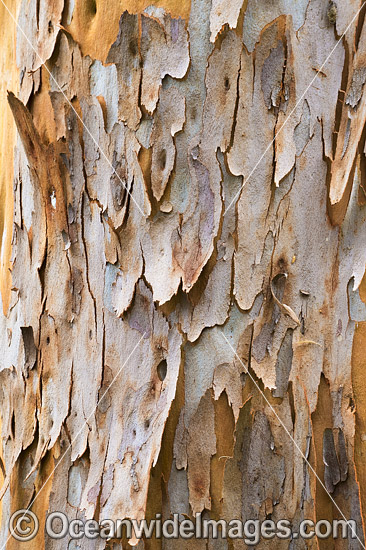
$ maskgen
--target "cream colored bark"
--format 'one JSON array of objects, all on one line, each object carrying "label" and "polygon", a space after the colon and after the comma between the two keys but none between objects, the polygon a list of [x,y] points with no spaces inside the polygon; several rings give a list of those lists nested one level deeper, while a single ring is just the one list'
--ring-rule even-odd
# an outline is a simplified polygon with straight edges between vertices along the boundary
[{"label": "cream colored bark", "polygon": [[[2,174],[0,215],[3,311],[0,315],[0,407],[3,475],[0,543],[13,550],[20,543],[8,538],[7,524],[12,511],[31,505],[41,521],[40,533],[24,548],[66,548],[69,541],[52,541],[43,530],[47,511],[63,511],[71,518],[120,519],[200,513],[216,519],[289,519],[296,526],[303,519],[354,518],[362,541],[366,506],[366,353],[365,212],[366,26],[360,1],[290,0],[267,1],[173,0],[128,2],[99,0],[4,1],[19,24],[18,30],[4,5],[0,10],[0,40],[4,52],[0,70],[10,92],[5,105],[5,86],[1,87],[2,126],[0,164]],[[244,549],[243,541],[154,541],[140,543],[139,549]],[[276,541],[276,548],[359,548],[359,541]],[[78,542],[81,549],[123,548],[99,540]],[[10,108],[18,133],[17,143],[11,137]],[[261,541],[259,548],[273,547],[273,541]]]}]

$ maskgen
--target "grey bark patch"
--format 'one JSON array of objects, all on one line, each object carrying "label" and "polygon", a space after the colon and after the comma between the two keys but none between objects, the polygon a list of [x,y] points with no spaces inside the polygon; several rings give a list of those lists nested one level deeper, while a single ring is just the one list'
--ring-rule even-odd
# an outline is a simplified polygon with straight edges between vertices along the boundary
[{"label": "grey bark patch", "polygon": [[35,364],[37,357],[37,351],[34,340],[33,327],[21,327],[24,349],[24,367],[26,372],[32,369]]},{"label": "grey bark patch", "polygon": [[264,62],[261,75],[261,84],[265,103],[268,109],[275,107],[279,107],[281,98],[283,72],[285,60],[285,54],[283,42],[279,41],[276,48],[272,49],[270,53]]},{"label": "grey bark patch", "polygon": [[273,337],[274,326],[273,323],[266,323],[263,327],[260,333],[257,337],[253,342],[252,351],[253,356],[259,364],[264,359],[266,355],[270,350],[271,345]]},{"label": "grey bark patch", "polygon": [[366,321],[366,304],[360,299],[359,289],[353,290],[354,282],[354,277],[352,277],[348,284],[348,289],[349,311],[351,320],[357,322],[361,322]]},{"label": "grey bark patch", "polygon": [[348,118],[347,123],[345,135],[344,139],[343,148],[341,155],[341,158],[342,160],[347,150],[349,143],[350,136],[351,130],[351,118]]},{"label": "grey bark patch", "polygon": [[81,460],[77,465],[73,465],[69,470],[68,477],[68,482],[67,489],[68,487],[67,499],[69,504],[77,508],[80,506],[82,491],[85,485],[87,474],[85,467]]},{"label": "grey bark patch", "polygon": [[359,67],[361,68],[356,68],[353,74],[352,78],[352,82],[348,93],[346,98],[345,103],[355,109],[361,99],[364,85],[366,81],[366,67]]},{"label": "grey bark patch", "polygon": [[[252,352],[254,359],[259,363],[264,360],[266,354],[271,352],[271,348],[276,325],[278,322],[281,315],[281,311],[277,303],[274,303],[271,319],[269,322],[264,324],[261,331],[253,341]],[[282,301],[284,293],[286,281],[286,277],[281,276],[284,274],[279,274],[273,278],[272,283],[273,290],[274,290],[278,301]]]},{"label": "grey bark patch", "polygon": [[273,393],[274,397],[283,398],[287,390],[289,378],[291,370],[293,355],[292,343],[293,337],[293,329],[288,329],[286,333],[285,337],[281,345],[278,355],[278,359],[276,365],[276,388]]},{"label": "grey bark patch", "polygon": [[338,445],[339,463],[340,467],[341,481],[345,481],[347,479],[348,475],[348,460],[347,455],[346,444],[344,434],[342,430],[340,429],[338,433]]},{"label": "grey bark patch", "polygon": [[300,123],[294,128],[294,140],[296,148],[296,155],[300,156],[305,148],[306,144],[309,142],[310,136],[310,124],[311,114],[308,102],[307,100],[304,100],[302,113]]},{"label": "grey bark patch", "polygon": [[324,480],[326,488],[329,493],[333,493],[335,486],[341,481],[341,477],[338,460],[335,447],[333,434],[332,429],[328,428],[324,430],[323,439],[323,461],[325,466],[324,475]]},{"label": "grey bark patch", "polygon": [[[119,93],[118,110],[118,118],[126,123],[130,128],[135,129],[140,121],[141,113],[138,102],[139,94],[139,86],[141,75],[141,60],[138,45],[138,16],[124,12],[120,18],[119,31],[116,41],[112,45],[107,58],[107,63],[113,63],[117,69],[118,89]],[[112,103],[114,105],[114,97]]]},{"label": "grey bark patch", "polygon": [[243,447],[243,453],[241,463],[243,495],[242,514],[243,522],[247,519],[254,519],[259,517],[262,505],[268,498],[274,504],[279,502],[283,489],[283,485],[285,478],[285,459],[276,452],[268,419],[262,411],[257,411],[254,418],[252,426],[245,428]]},{"label": "grey bark patch", "polygon": [[104,295],[104,304],[112,314],[114,310],[112,302],[112,287],[115,283],[118,276],[119,269],[119,265],[114,265],[107,262],[106,265],[105,272]]},{"label": "grey bark patch", "polygon": [[90,87],[91,95],[98,97],[103,96],[106,107],[106,130],[109,134],[113,127],[113,126],[118,120],[118,81],[116,65],[105,66],[99,61],[94,61],[90,68]]}]

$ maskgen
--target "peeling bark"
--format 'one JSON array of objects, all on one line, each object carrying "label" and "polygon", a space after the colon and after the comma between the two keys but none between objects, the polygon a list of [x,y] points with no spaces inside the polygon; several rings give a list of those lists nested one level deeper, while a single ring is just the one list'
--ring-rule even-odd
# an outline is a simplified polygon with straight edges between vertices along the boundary
[{"label": "peeling bark", "polygon": [[[364,379],[366,339],[365,210],[366,24],[360,2],[309,0],[191,1],[132,2],[24,1],[6,3],[18,19],[15,65],[9,49],[9,104],[19,137],[0,156],[0,199],[1,287],[3,306],[0,318],[1,543],[12,550],[7,524],[12,511],[29,506],[40,516],[41,529],[28,548],[60,548],[43,531],[47,511],[60,510],[72,518],[119,519],[201,513],[213,519],[289,519],[296,528],[303,519],[341,519],[339,508],[347,519],[355,519],[362,542],[366,502],[366,395]],[[185,549],[242,549],[243,541],[189,540]],[[357,548],[355,541],[309,541],[309,548]],[[137,548],[175,550],[181,541],[143,541]],[[305,541],[275,540],[277,549],[305,548]],[[111,541],[81,542],[87,550],[111,548]],[[15,27],[0,32],[2,46],[15,38]],[[129,548],[137,540],[122,540],[113,549]],[[8,69],[0,61],[0,71],[4,79]],[[261,540],[260,549],[274,543]],[[4,151],[6,134],[0,136]]]}]

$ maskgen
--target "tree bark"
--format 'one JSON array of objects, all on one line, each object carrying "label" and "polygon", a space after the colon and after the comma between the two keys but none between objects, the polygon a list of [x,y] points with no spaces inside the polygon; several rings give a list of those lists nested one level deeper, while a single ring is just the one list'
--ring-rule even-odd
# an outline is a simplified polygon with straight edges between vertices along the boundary
[{"label": "tree bark", "polygon": [[[366,346],[365,211],[366,25],[360,0],[237,1],[209,0],[118,1],[94,0],[7,0],[0,8],[2,58],[0,72],[7,85],[1,85],[0,219],[2,311],[0,315],[0,415],[2,434],[1,545],[11,550],[20,546],[9,534],[8,523],[13,511],[30,506],[40,520],[39,533],[24,548],[76,548],[68,538],[53,541],[44,530],[48,512],[62,511],[71,519],[166,518],[175,513],[218,519],[289,519],[296,528],[303,519],[354,519],[359,540],[276,540],[275,549],[361,549],[366,509]],[[154,540],[139,541],[138,549],[234,550],[246,547],[242,540]],[[82,549],[127,548],[137,542],[97,540],[76,542]],[[273,547],[274,541],[261,539],[258,548]]]}]

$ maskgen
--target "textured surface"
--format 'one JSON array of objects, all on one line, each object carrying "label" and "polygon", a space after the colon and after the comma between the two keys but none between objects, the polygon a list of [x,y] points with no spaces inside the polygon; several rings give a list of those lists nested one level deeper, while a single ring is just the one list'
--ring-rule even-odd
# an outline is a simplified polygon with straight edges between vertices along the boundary
[{"label": "textured surface", "polygon": [[[300,448],[345,516],[357,522],[361,539],[366,507],[366,362],[365,206],[366,30],[363,12],[352,21],[361,3],[340,0],[334,13],[323,0],[222,2],[205,0],[144,2],[68,1],[23,1],[17,19],[41,57],[40,61],[14,26],[1,30],[1,75],[10,74],[8,104],[1,86],[1,183],[0,228],[3,311],[0,315],[0,412],[4,471],[0,544],[6,543],[9,512],[28,505],[51,473],[32,508],[44,519],[47,510],[65,511],[69,517],[126,518],[202,512],[215,519],[290,519],[296,526],[303,518],[333,519],[341,516],[302,458]],[[355,541],[292,542],[276,540],[277,549],[358,549]],[[138,548],[176,550],[180,541],[147,541]],[[28,548],[59,548],[56,542],[44,537],[43,528]],[[214,542],[191,541],[183,548],[215,550]],[[113,548],[105,542],[89,541],[81,549]],[[243,548],[243,542],[233,540],[227,550]],[[19,133],[15,147],[15,126],[10,124],[10,108]],[[11,251],[11,283],[7,273]],[[349,25],[345,38],[336,42]]]}]

